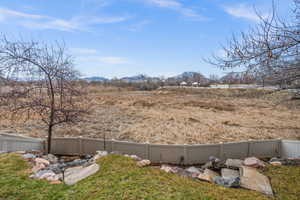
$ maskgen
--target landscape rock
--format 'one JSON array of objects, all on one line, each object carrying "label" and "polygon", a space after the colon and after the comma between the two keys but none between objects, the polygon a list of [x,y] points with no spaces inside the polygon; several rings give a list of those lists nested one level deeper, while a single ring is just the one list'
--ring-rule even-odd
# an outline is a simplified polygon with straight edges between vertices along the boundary
[{"label": "landscape rock", "polygon": [[280,166],[279,161],[281,164],[282,165],[288,165],[295,166],[300,165],[300,159],[298,158],[275,158],[277,157],[273,158],[269,161],[270,164],[278,166],[279,164]]},{"label": "landscape rock", "polygon": [[67,166],[65,167],[73,167],[82,165],[86,163],[87,162],[89,162],[87,160],[75,159],[77,160],[72,160],[74,161],[63,163]]},{"label": "landscape rock", "polygon": [[230,179],[234,178],[239,177],[240,173],[239,175],[239,171],[225,168],[222,168],[221,172],[222,178],[226,179]]},{"label": "landscape rock", "polygon": [[130,157],[136,161],[140,161],[143,160],[139,157],[135,155],[131,155],[128,157]]},{"label": "landscape rock", "polygon": [[185,170],[182,169],[177,167],[173,167],[168,165],[162,165],[160,169],[168,173],[178,173]]},{"label": "landscape rock", "polygon": [[66,164],[64,163],[57,163],[55,164],[49,165],[47,168],[47,169],[52,171],[56,173],[56,174],[61,173],[62,173],[62,170],[63,172],[66,167]]},{"label": "landscape rock", "polygon": [[46,168],[46,166],[42,163],[39,163],[35,164],[33,168],[30,170],[34,173],[36,173],[41,170]]},{"label": "landscape rock", "polygon": [[[181,170],[177,170],[176,174],[178,174],[180,176],[190,178],[194,177],[195,176],[181,168],[178,168]],[[196,177],[194,178],[198,178],[198,176],[199,174],[196,175],[195,173]]]},{"label": "landscape rock", "polygon": [[210,156],[209,159],[208,163],[207,161],[202,167],[201,165],[201,169],[210,169],[219,170],[224,167],[226,167],[224,163],[224,161],[223,163],[220,159],[213,156]]},{"label": "landscape rock", "polygon": [[108,152],[106,151],[96,151],[96,154],[93,158],[94,162],[95,161],[100,158],[108,155]]},{"label": "landscape rock", "polygon": [[89,155],[85,155],[84,158],[84,159],[88,160],[93,158],[93,156],[88,154]]},{"label": "landscape rock", "polygon": [[39,175],[39,179],[46,179],[50,181],[58,180],[58,176],[57,175],[57,179],[53,177],[56,177],[56,174],[52,171],[48,170],[50,171],[43,174],[40,176]]},{"label": "landscape rock", "polygon": [[80,156],[62,156],[60,157],[59,158],[59,163],[64,163],[71,162],[75,160],[80,160],[81,159]]},{"label": "landscape rock", "polygon": [[240,178],[241,187],[248,189],[257,191],[263,193],[267,195],[273,195],[273,193],[271,185],[269,180],[268,177],[267,177],[260,173],[254,168],[245,166],[242,166],[242,168],[240,170],[241,177]]},{"label": "landscape rock", "polygon": [[55,173],[53,171],[49,170],[42,170],[38,171],[35,175],[34,173],[34,177],[33,175],[32,178],[36,178],[41,179],[41,178],[44,174]]},{"label": "landscape rock", "polygon": [[200,174],[201,173],[200,169],[192,166],[193,167],[190,167],[186,169],[185,170],[190,173]]},{"label": "landscape rock", "polygon": [[32,160],[36,158],[36,155],[35,155],[31,153],[27,153],[22,155],[23,158]]},{"label": "landscape rock", "polygon": [[140,160],[142,161],[138,161],[137,164],[139,167],[143,167],[148,166],[152,163],[151,162],[150,160]]},{"label": "landscape rock", "polygon": [[[77,182],[86,178],[96,173],[100,168],[100,166],[99,165],[95,163],[87,167],[82,168],[80,167],[76,167],[78,168],[77,170],[73,170],[74,173],[66,173],[65,176],[64,182],[68,185],[72,185],[77,183]],[[71,169],[70,171],[72,171]]]},{"label": "landscape rock", "polygon": [[201,169],[209,169],[213,168],[213,164],[210,160],[209,162],[206,162],[202,167],[201,165]]},{"label": "landscape rock", "polygon": [[225,165],[229,168],[233,168],[237,169],[241,167],[242,167],[243,163],[243,160],[237,159],[227,159],[225,163]]},{"label": "landscape rock", "polygon": [[282,163],[278,161],[272,161],[274,162],[269,162],[271,165],[276,166],[282,166]]},{"label": "landscape rock", "polygon": [[42,158],[36,158],[35,161],[36,164],[43,164],[47,166],[51,163],[47,160]]},{"label": "landscape rock", "polygon": [[224,187],[231,188],[236,188],[240,187],[240,178],[238,177],[233,177],[225,178],[217,176],[213,178],[213,182]]},{"label": "landscape rock", "polygon": [[51,181],[50,184],[61,184],[62,182],[58,180],[54,181]]},{"label": "landscape rock", "polygon": [[218,163],[222,161],[218,158],[214,156],[209,156],[209,161],[211,161],[213,163]]},{"label": "landscape rock", "polygon": [[58,162],[58,158],[52,154],[49,154],[42,157],[42,158],[47,160],[52,164],[54,164]]},{"label": "landscape rock", "polygon": [[259,168],[264,168],[266,166],[264,162],[255,157],[248,157],[250,158],[246,158],[243,163],[243,165],[250,167]]},{"label": "landscape rock", "polygon": [[214,183],[213,182],[214,177],[220,176],[219,174],[209,169],[205,169],[203,173],[201,173],[198,175],[198,179],[210,182]]},{"label": "landscape rock", "polygon": [[73,175],[71,174],[75,174],[81,171],[83,168],[82,166],[77,166],[75,167],[67,168],[64,172],[64,176],[67,177]]}]

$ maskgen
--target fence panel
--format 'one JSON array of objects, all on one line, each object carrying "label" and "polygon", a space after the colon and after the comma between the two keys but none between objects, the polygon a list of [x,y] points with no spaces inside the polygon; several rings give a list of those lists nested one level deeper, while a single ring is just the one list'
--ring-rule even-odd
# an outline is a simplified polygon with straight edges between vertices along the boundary
[{"label": "fence panel", "polygon": [[[208,160],[209,156],[214,156],[222,159],[233,158],[245,158],[249,156],[264,157],[272,157],[276,156],[291,157],[300,157],[300,141],[282,140],[269,140],[265,141],[254,141],[218,144],[206,145],[170,145],[148,144],[142,144],[130,142],[116,141],[106,141],[106,151],[110,152],[115,151],[126,154],[133,154],[145,159],[148,159],[155,163],[186,164],[186,165],[199,164],[205,163]],[[92,154],[99,150],[104,150],[104,141],[102,140],[81,138],[54,138],[52,144],[52,151],[54,154],[69,155]],[[12,150],[37,149],[42,148],[42,141],[36,142],[31,142],[28,138],[23,141],[16,141],[16,139],[7,142],[8,139],[4,140],[0,138],[0,150],[5,150],[14,151]]]},{"label": "fence panel", "polygon": [[80,155],[81,153],[81,147],[79,138],[53,138],[52,140],[51,153],[61,155]]},{"label": "fence panel", "polygon": [[240,142],[236,143],[224,143],[219,145],[221,145],[221,149],[220,158],[223,159],[231,158],[234,159],[239,159],[248,157],[249,153],[249,143],[247,142]]},{"label": "fence panel", "polygon": [[185,146],[183,145],[163,145],[153,144],[149,144],[149,160],[150,160],[155,163],[161,163],[180,164],[184,164],[184,160],[186,159],[185,150]]},{"label": "fence panel", "polygon": [[281,140],[270,140],[268,141],[253,141],[249,142],[249,156],[262,157],[260,158],[267,157],[279,157],[281,152],[280,153]]},{"label": "fence panel", "polygon": [[81,141],[81,154],[94,154],[96,151],[101,150],[99,151],[104,151],[104,150],[109,152],[113,151],[111,149],[111,144],[112,142],[108,140],[104,141],[102,140],[94,139],[82,138]]},{"label": "fence panel", "polygon": [[218,144],[213,144],[211,145],[188,145],[186,146],[187,158],[185,162],[185,164],[191,165],[192,164],[200,164],[204,163],[208,161],[209,156],[213,156],[218,157],[220,156],[220,145]]},{"label": "fence panel", "polygon": [[285,158],[300,158],[300,141],[286,140],[282,140],[281,147],[281,151],[282,155],[281,156]]},{"label": "fence panel", "polygon": [[42,151],[43,153],[44,149],[43,140],[39,139],[31,138],[27,137],[15,136],[12,135],[11,137],[7,135],[4,136],[0,135],[0,151],[6,151],[10,152],[15,151],[29,151],[33,150]]},{"label": "fence panel", "polygon": [[136,155],[140,157],[145,159],[149,159],[149,153],[148,144],[142,144],[129,142],[113,141],[112,142],[112,151],[120,152],[121,153],[132,155]]}]

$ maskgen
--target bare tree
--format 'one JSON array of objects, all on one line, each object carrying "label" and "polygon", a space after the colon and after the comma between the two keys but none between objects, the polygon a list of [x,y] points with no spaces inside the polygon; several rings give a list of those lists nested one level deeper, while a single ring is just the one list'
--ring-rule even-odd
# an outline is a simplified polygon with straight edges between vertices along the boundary
[{"label": "bare tree", "polygon": [[273,77],[278,83],[287,82],[299,81],[300,77],[300,21],[300,0],[294,0],[295,9],[292,11],[294,15],[294,20],[290,21],[284,21],[278,16],[275,3],[273,1],[273,13],[268,17],[264,17],[257,12],[261,23],[247,32],[242,32],[238,35],[233,35],[229,41],[227,46],[222,47],[226,55],[225,57],[213,55],[212,58],[205,60],[210,63],[218,66],[223,69],[242,67],[249,73],[253,74],[261,79],[265,79],[267,77]]},{"label": "bare tree", "polygon": [[80,88],[80,84],[76,82],[78,74],[73,68],[73,61],[71,57],[66,54],[66,50],[64,46],[57,43],[51,46],[38,42],[32,41],[28,42],[20,41],[9,41],[4,35],[0,40],[0,73],[6,81],[6,90],[1,90],[0,98],[0,102],[4,109],[8,109],[14,118],[39,119],[47,125],[48,139],[48,153],[51,152],[51,143],[53,127],[63,123],[73,123],[77,122],[82,114],[86,113],[86,109],[77,101],[83,94]]}]

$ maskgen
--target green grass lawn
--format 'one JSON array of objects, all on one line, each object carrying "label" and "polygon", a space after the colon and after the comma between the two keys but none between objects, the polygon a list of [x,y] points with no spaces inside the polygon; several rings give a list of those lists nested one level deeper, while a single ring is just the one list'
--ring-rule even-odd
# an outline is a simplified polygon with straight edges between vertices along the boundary
[{"label": "green grass lawn", "polygon": [[[32,180],[27,177],[30,170],[30,165],[18,155],[14,154],[2,154],[0,157],[0,198],[5,200],[16,199],[24,200],[31,199],[35,200],[42,199],[76,199],[80,200],[101,199],[105,200],[138,199],[157,199],[161,200],[188,199],[221,199],[258,200],[269,199],[268,197],[256,192],[240,189],[230,189],[207,183],[183,178],[173,174],[166,173],[158,169],[148,168],[138,168],[133,160],[122,156],[112,155],[99,159],[98,162],[102,168],[96,174],[72,186],[67,186],[63,184],[57,185],[52,185],[45,181],[39,180]],[[299,199],[300,195],[300,167],[269,167],[265,173],[270,176],[277,199]]]}]

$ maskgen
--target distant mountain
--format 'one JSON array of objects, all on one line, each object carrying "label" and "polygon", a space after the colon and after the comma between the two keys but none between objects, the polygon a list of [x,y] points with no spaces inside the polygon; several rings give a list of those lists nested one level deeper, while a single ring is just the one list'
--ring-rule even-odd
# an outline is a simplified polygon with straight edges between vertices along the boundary
[{"label": "distant mountain", "polygon": [[183,73],[173,77],[168,78],[167,81],[176,82],[181,82],[183,81],[189,83],[197,82],[201,84],[205,84],[209,82],[209,80],[202,74],[198,72],[185,72]]},{"label": "distant mountain", "polygon": [[[119,80],[128,83],[136,83],[153,82],[155,82],[153,83],[162,81],[177,84],[183,81],[190,83],[197,82],[201,84],[205,84],[209,82],[209,81],[205,76],[200,73],[196,72],[185,72],[176,76],[170,77],[166,79],[164,79],[157,77],[153,77],[142,74],[137,75],[133,76],[126,76],[116,80]],[[112,81],[113,79],[111,80],[104,77],[101,77],[96,76],[92,77],[87,77],[82,79],[90,82],[92,81],[99,82]]]},{"label": "distant mountain", "polygon": [[95,81],[96,82],[104,82],[110,80],[104,77],[92,76],[94,77],[87,77],[82,79],[85,80],[89,82]]},{"label": "distant mountain", "polygon": [[[201,73],[193,72],[183,72],[183,73],[173,77],[179,79],[187,78],[191,78],[198,74],[199,74]],[[202,77],[202,74],[201,75]]]},{"label": "distant mountain", "polygon": [[156,82],[160,81],[160,78],[147,76],[148,75],[139,74],[141,75],[132,76],[128,77],[124,77],[119,80],[121,80],[125,82],[132,83],[140,83],[149,81],[150,82]]}]

